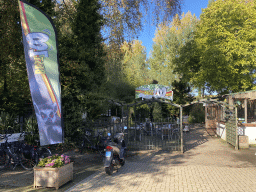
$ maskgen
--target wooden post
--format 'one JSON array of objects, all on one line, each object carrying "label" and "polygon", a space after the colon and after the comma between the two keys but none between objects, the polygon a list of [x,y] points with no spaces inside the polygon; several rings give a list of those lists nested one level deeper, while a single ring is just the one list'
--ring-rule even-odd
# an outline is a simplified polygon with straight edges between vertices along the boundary
[{"label": "wooden post", "polygon": [[247,123],[247,98],[245,98],[244,101],[244,111],[245,119],[245,123]]},{"label": "wooden post", "polygon": [[184,153],[183,144],[183,133],[182,120],[182,107],[180,107],[180,125],[181,139],[181,152]]},{"label": "wooden post", "polygon": [[124,126],[123,119],[124,114],[123,113],[123,105],[121,106],[122,114],[121,118],[122,124],[122,128]]},{"label": "wooden post", "polygon": [[131,127],[129,127],[130,123],[129,125],[130,117],[130,107],[126,107],[128,108],[127,111],[128,109],[127,122],[127,129]]},{"label": "wooden post", "polygon": [[238,143],[239,135],[238,137],[238,132],[237,119],[237,107],[235,107],[235,115],[236,121],[235,119],[236,129],[236,143],[235,150],[238,150],[239,148]]}]

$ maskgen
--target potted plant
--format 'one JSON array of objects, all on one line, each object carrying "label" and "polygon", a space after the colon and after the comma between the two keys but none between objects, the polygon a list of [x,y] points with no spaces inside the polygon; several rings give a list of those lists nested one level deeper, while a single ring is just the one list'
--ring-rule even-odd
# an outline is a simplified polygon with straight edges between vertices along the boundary
[{"label": "potted plant", "polygon": [[34,188],[39,187],[54,187],[57,189],[62,185],[71,180],[73,180],[73,162],[70,162],[70,161],[69,157],[63,154],[61,155],[55,154],[57,155],[50,156],[40,160],[37,167],[34,167]]}]

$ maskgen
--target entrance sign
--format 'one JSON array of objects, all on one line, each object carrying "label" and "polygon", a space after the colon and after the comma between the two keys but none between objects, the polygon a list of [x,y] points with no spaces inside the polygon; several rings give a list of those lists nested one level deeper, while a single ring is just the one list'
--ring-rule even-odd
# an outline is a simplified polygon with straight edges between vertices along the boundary
[{"label": "entrance sign", "polygon": [[43,12],[33,5],[28,3],[24,0],[19,0],[19,6],[21,22],[22,33],[26,64],[29,82],[30,90],[35,111],[37,118],[41,146],[46,145],[59,143],[63,143],[63,138],[61,112],[61,93],[58,57],[57,45],[56,30],[51,19]]},{"label": "entrance sign", "polygon": [[156,84],[151,84],[147,85],[141,86],[137,88],[136,87],[135,94],[135,98],[151,99],[152,98],[162,98],[167,99],[172,101],[173,99],[173,92],[171,88],[167,86]]}]

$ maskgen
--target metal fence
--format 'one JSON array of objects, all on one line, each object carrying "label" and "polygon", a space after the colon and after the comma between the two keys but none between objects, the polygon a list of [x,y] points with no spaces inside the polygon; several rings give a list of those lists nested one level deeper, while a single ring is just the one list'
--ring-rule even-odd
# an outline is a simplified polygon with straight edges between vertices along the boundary
[{"label": "metal fence", "polygon": [[[124,132],[125,138],[126,143],[129,150],[171,150],[180,151],[181,144],[180,131],[179,125],[176,121],[162,122],[152,122],[154,123],[146,122],[131,122],[130,120],[128,123],[126,118],[123,118],[123,121],[116,122],[110,121],[104,121],[106,122],[99,121],[91,122],[93,121],[88,121],[85,123],[84,130],[89,130],[94,134],[91,136],[95,136],[99,133],[102,133],[102,136],[107,136],[107,133],[111,133],[112,136],[120,132]],[[126,125],[127,129],[123,129]]]},{"label": "metal fence", "polygon": [[175,121],[163,122],[159,121],[160,122],[137,122],[131,123],[130,121],[127,131],[126,136],[128,144],[129,147],[133,150],[173,150],[177,151],[180,150],[180,134],[179,123],[178,125]]}]

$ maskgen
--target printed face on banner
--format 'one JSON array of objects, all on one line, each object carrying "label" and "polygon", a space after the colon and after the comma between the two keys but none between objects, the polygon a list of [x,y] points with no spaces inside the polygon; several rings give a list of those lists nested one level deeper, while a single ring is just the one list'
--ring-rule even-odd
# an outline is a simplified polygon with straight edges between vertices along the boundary
[{"label": "printed face on banner", "polygon": [[135,94],[135,98],[142,98],[146,99],[157,98],[162,98],[170,100],[173,100],[173,92],[170,87],[156,84],[149,84],[151,85],[146,85],[136,88]]},{"label": "printed face on banner", "polygon": [[57,114],[57,107],[56,103],[52,103],[54,104],[44,104],[36,106],[37,107],[36,114],[38,123],[41,128],[42,126],[42,129],[40,129],[40,142],[52,144],[54,144],[62,140],[62,130],[60,124],[61,126],[61,119]]}]

